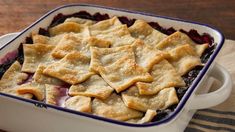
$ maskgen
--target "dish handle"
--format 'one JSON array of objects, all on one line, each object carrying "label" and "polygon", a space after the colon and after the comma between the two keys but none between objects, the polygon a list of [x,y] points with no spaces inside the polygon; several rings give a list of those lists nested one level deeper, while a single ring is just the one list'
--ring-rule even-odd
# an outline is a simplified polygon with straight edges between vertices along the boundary
[{"label": "dish handle", "polygon": [[212,107],[217,105],[223,102],[229,97],[232,90],[232,79],[227,70],[223,67],[216,63],[213,68],[209,75],[210,76],[215,78],[222,82],[222,86],[215,91],[209,93],[201,94],[198,95],[194,93],[191,97],[189,101],[189,103],[187,107],[189,110],[198,109],[202,109]]}]

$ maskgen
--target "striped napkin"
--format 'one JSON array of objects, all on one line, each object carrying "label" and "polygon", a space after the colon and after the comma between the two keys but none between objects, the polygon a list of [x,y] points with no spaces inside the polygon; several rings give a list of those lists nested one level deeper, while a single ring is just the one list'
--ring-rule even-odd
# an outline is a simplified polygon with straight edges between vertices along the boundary
[{"label": "striped napkin", "polygon": [[[212,132],[216,131],[223,132],[235,132],[235,84],[233,81],[233,89],[231,94],[229,98],[223,103],[219,105],[212,108],[199,110],[195,113],[187,128],[186,127],[185,132]],[[235,41],[230,40],[226,40],[223,48],[215,61],[224,67],[228,70],[234,81],[235,78]],[[211,87],[211,91],[215,90],[221,85],[219,81],[215,81],[212,85]]]}]

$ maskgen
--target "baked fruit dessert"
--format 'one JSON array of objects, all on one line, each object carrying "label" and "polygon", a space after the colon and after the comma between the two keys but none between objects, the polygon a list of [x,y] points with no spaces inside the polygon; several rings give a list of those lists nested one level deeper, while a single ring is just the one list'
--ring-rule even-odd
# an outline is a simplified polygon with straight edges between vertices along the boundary
[{"label": "baked fruit dessert", "polygon": [[58,14],[54,19],[48,29],[40,29],[38,33],[32,33],[20,47],[15,56],[1,64],[0,68],[1,72],[0,88],[0,92],[18,96],[24,98],[38,100],[50,105],[54,105],[81,112],[84,112],[116,120],[132,123],[146,123],[160,120],[169,115],[175,108],[209,57],[213,50],[213,39],[207,34],[200,35],[194,30],[187,32],[183,30],[177,31],[172,28],[164,29],[154,22],[147,22],[143,20],[128,19],[125,17],[120,17],[114,16],[110,18],[106,13],[102,15],[98,13],[91,15],[86,12],[80,12],[69,15]]}]

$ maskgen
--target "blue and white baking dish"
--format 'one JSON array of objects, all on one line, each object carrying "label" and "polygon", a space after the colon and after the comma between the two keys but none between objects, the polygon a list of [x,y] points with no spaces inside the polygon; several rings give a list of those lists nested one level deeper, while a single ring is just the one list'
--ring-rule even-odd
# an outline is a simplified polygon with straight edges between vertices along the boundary
[{"label": "blue and white baking dish", "polygon": [[[219,104],[226,100],[230,94],[232,86],[231,77],[225,69],[214,62],[215,59],[222,47],[224,42],[224,36],[216,29],[207,25],[178,19],[161,16],[140,12],[126,10],[100,6],[83,4],[74,4],[72,5],[66,5],[55,9],[46,14],[19,34],[11,34],[0,38],[0,40],[7,41],[2,43],[3,45],[0,49],[0,58],[1,58],[8,53],[17,49],[20,43],[24,41],[27,36],[32,32],[38,31],[39,28],[47,28],[55,16],[60,13],[66,14],[70,14],[81,11],[86,11],[92,14],[97,12],[106,13],[110,16],[125,16],[129,18],[142,19],[148,21],[157,22],[162,26],[166,28],[173,27],[178,30],[182,29],[186,30],[195,29],[200,33],[209,33],[214,39],[214,41],[217,45],[215,50],[191,86],[187,91],[175,110],[171,115],[158,122],[154,122],[146,124],[132,124],[124,122],[115,121],[110,119],[104,118],[89,114],[78,112],[60,107],[44,104],[44,103],[32,100],[28,100],[6,94],[0,93],[0,129],[11,131],[24,132],[28,131],[41,132],[63,132],[67,131],[72,132],[78,131],[85,132],[89,132],[93,131],[98,132],[110,131],[115,132],[144,132],[154,132],[159,131],[163,132],[178,131],[183,131],[187,125],[196,109],[208,108]],[[222,85],[218,90],[208,93],[208,87],[205,87],[209,77],[213,77],[221,81]],[[201,88],[203,88],[203,94],[195,94]]]}]

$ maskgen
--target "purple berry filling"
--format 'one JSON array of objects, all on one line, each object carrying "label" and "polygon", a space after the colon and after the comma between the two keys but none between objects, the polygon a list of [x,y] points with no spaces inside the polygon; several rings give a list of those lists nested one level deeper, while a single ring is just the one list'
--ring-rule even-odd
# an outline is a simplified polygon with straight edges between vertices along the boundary
[{"label": "purple berry filling", "polygon": [[59,96],[57,96],[56,101],[57,102],[57,106],[64,107],[64,103],[69,97],[68,92],[68,88],[63,87],[59,86],[60,87],[57,87],[58,92],[59,90]]},{"label": "purple berry filling", "polygon": [[[45,29],[41,28],[39,28],[38,34],[46,36],[50,36],[49,31]],[[31,40],[33,39],[31,38],[30,36]],[[32,43],[33,45],[33,40]],[[30,42],[30,44],[31,44],[31,43]]]},{"label": "purple berry filling", "polygon": [[5,64],[11,60],[15,59],[17,57],[18,53],[18,51],[14,51],[7,53],[4,57],[0,59],[0,63],[1,65]]},{"label": "purple berry filling", "polygon": [[23,47],[21,43],[19,47],[17,50],[7,53],[4,57],[3,56],[0,60],[0,79],[6,71],[16,60],[19,61],[20,64],[23,64],[24,58],[23,51]]},{"label": "purple berry filling", "polygon": [[134,24],[134,21],[135,23],[136,19],[128,19],[127,17],[121,16],[122,17],[118,17],[119,21],[123,24],[125,24],[129,27]]}]

